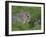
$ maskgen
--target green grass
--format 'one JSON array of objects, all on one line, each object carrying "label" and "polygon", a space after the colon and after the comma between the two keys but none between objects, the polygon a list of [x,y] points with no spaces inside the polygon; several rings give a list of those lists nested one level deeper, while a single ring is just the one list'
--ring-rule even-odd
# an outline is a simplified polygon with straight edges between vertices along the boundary
[{"label": "green grass", "polygon": [[[41,11],[41,7],[31,7],[19,6],[12,6],[12,15],[16,15],[16,14],[21,12],[22,10],[28,12],[29,13],[31,17],[31,21],[28,23],[23,24],[18,22],[15,22],[15,24],[12,20],[12,31],[16,31],[23,30],[37,30],[41,29],[41,25],[40,24],[36,24],[35,26],[34,21],[36,19],[41,17]],[[40,16],[40,17],[39,17],[39,16]]]}]

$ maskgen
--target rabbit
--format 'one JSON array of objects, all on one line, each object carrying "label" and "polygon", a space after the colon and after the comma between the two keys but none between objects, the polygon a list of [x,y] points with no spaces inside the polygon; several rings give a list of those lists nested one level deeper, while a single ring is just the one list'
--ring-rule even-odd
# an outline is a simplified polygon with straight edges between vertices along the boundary
[{"label": "rabbit", "polygon": [[25,23],[29,22],[30,17],[29,13],[23,12],[19,12],[21,13],[17,13],[16,16],[13,17],[15,22],[16,19],[17,21],[24,24]]}]

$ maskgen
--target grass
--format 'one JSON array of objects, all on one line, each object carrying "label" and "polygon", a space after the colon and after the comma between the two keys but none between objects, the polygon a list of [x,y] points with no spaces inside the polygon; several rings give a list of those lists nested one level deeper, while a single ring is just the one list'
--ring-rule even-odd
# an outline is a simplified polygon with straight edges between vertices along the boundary
[{"label": "grass", "polygon": [[41,7],[31,7],[19,6],[12,6],[12,16],[16,15],[16,14],[21,12],[22,10],[28,12],[29,13],[31,17],[30,22],[24,24],[17,22],[13,22],[13,19],[12,22],[12,31],[16,31],[25,30],[40,30],[41,28],[41,24],[37,23],[39,24],[34,24],[36,19],[41,18]]}]

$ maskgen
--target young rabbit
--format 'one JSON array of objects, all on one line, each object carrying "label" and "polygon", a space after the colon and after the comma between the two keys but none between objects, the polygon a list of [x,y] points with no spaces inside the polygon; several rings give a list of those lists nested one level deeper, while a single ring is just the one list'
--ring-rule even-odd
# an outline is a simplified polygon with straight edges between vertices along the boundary
[{"label": "young rabbit", "polygon": [[[17,13],[15,17],[14,15],[14,19],[17,20],[19,22],[24,23],[22,24],[29,22],[30,21],[30,17],[29,13],[23,12],[19,12],[21,13]],[[15,18],[16,18],[17,19],[15,19]]]}]

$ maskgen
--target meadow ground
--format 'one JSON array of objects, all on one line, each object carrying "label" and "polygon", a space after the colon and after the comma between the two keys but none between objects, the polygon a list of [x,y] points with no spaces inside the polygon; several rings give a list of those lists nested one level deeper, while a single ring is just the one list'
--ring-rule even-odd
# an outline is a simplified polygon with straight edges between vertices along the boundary
[{"label": "meadow ground", "polygon": [[21,12],[21,10],[25,11],[29,13],[31,17],[30,21],[27,23],[24,24],[14,21],[14,23],[12,18],[12,31],[16,31],[25,30],[40,30],[41,28],[41,21],[40,22],[38,20],[40,19],[41,20],[41,11],[41,7],[31,7],[19,6],[12,6],[12,16],[16,15],[16,14]]}]

